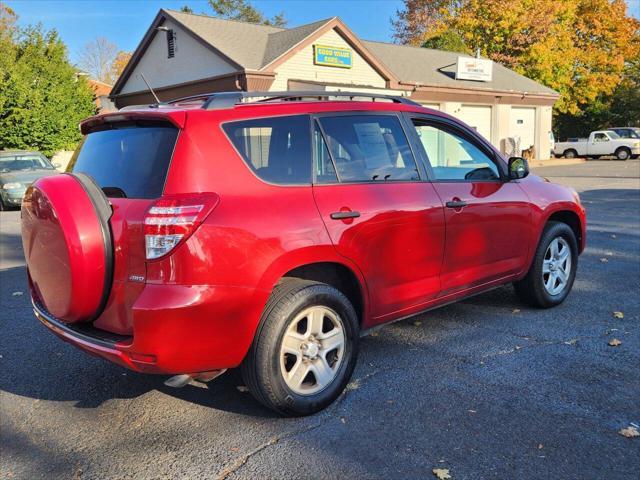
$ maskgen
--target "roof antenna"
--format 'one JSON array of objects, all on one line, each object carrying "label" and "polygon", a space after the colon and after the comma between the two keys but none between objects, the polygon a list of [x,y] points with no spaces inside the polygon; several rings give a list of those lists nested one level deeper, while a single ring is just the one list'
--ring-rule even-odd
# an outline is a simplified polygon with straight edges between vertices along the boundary
[{"label": "roof antenna", "polygon": [[157,104],[159,104],[161,103],[159,99],[154,91],[142,73],[140,73],[140,76],[144,82],[155,99]]}]

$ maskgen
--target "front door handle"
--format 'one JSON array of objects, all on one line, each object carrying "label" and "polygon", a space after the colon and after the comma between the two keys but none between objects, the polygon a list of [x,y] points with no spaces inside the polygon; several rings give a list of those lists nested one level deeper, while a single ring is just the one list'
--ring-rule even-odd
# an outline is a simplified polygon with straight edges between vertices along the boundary
[{"label": "front door handle", "polygon": [[360,212],[354,211],[341,211],[337,212],[330,213],[330,217],[335,220],[340,220],[356,218],[360,217]]},{"label": "front door handle", "polygon": [[460,209],[467,206],[467,202],[458,199],[446,202],[446,207],[449,208]]}]

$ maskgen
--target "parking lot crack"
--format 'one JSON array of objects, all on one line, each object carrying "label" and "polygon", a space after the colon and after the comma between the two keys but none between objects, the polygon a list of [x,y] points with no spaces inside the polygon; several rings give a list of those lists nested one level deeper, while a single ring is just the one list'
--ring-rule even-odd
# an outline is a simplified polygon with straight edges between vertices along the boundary
[{"label": "parking lot crack", "polygon": [[354,379],[347,387],[343,393],[339,398],[327,411],[328,414],[322,420],[310,425],[288,431],[276,436],[261,444],[237,459],[229,466],[223,469],[216,478],[219,480],[225,480],[237,472],[254,456],[260,453],[271,446],[278,444],[281,440],[314,430],[324,425],[336,417],[334,414],[349,392],[360,388],[363,382],[380,373],[386,369],[379,369],[368,373],[359,378]]},{"label": "parking lot crack", "polygon": [[259,445],[244,455],[238,458],[229,466],[223,469],[218,475],[216,480],[225,480],[242,468],[251,458],[269,447],[275,445],[284,439],[314,430],[326,423],[324,420],[310,425],[288,431],[271,438],[267,441]]}]

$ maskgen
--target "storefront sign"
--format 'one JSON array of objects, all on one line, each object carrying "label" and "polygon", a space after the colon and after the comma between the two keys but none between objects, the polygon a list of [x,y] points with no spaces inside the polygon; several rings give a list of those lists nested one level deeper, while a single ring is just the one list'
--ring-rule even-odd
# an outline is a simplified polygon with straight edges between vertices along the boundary
[{"label": "storefront sign", "polygon": [[318,45],[314,45],[314,64],[316,65],[329,66],[343,68],[352,68],[352,51],[349,49]]},{"label": "storefront sign", "polygon": [[490,60],[476,58],[462,57],[458,57],[457,62],[456,75],[456,79],[465,80],[470,80],[483,81],[487,82],[492,80],[492,68],[493,62]]}]

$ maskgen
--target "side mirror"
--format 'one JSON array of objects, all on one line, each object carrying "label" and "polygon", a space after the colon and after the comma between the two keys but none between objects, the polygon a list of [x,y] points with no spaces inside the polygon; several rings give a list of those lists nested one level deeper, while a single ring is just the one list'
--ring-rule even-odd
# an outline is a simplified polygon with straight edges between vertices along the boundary
[{"label": "side mirror", "polygon": [[529,173],[529,168],[527,160],[521,157],[511,157],[508,162],[509,178],[512,179],[521,179],[526,177]]}]

